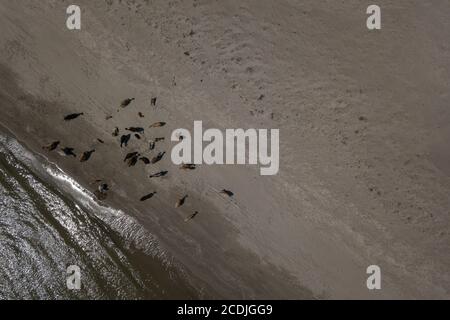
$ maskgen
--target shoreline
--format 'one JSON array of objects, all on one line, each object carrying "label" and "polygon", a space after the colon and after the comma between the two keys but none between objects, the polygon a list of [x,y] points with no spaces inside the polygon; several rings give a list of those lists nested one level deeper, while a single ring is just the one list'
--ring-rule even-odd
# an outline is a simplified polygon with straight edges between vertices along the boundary
[{"label": "shoreline", "polygon": [[[57,252],[47,253],[41,258],[31,262],[25,268],[40,268],[49,263],[46,254],[51,254],[56,260],[48,266],[49,279],[45,279],[45,284],[61,288],[49,296],[56,294],[61,299],[79,299],[107,297],[115,297],[121,299],[161,299],[165,298],[192,299],[202,298],[199,289],[181,266],[168,253],[163,251],[155,238],[134,219],[123,211],[98,203],[94,196],[76,182],[55,164],[45,160],[45,156],[31,151],[24,142],[16,139],[11,131],[0,125],[0,135],[3,150],[16,160],[15,165],[24,169],[18,176],[26,172],[27,178],[36,188],[36,195],[44,191],[46,202],[54,199],[55,203],[40,203],[41,199],[24,191],[15,190],[23,200],[32,197],[34,206],[28,206],[19,212],[27,217],[28,225],[20,228],[33,227],[26,235],[16,235],[14,230],[4,230],[6,236],[24,242],[35,236],[34,234],[41,226],[33,221],[47,221],[43,231],[54,230],[53,237],[61,237]],[[60,276],[64,273],[64,266],[73,263],[82,267],[83,291],[72,293],[64,289],[65,278]],[[8,291],[6,286],[3,295],[11,295],[20,299],[32,293]],[[48,244],[37,237],[32,245],[32,249],[44,248]],[[115,261],[127,270],[114,269],[115,265],[105,263],[110,259],[114,260],[115,253],[121,258]],[[93,292],[92,289],[101,285],[103,279],[108,282],[104,292]],[[56,208],[49,219],[46,215],[47,205]],[[32,255],[32,250],[24,248],[23,257],[28,260],[28,255]],[[88,241],[93,247],[86,251],[78,251],[85,246]],[[96,256],[94,261],[86,263],[85,256]],[[46,299],[47,294],[34,292],[35,296]],[[2,250],[2,255],[9,255],[10,246]],[[104,238],[96,240],[96,234],[104,232]],[[100,266],[104,270],[91,270],[94,264]],[[125,287],[112,290],[120,281]],[[29,291],[36,285],[30,278]],[[73,203],[78,212],[69,209]],[[16,222],[18,226],[24,221],[19,218]],[[104,254],[111,249],[112,256]],[[130,289],[129,285],[135,285],[135,291]],[[26,278],[31,275],[25,273],[21,276]],[[73,225],[65,224],[69,220]],[[92,278],[94,271],[97,278]],[[84,235],[83,230],[90,231]],[[13,217],[14,213],[10,213],[9,217]],[[166,285],[160,289],[158,285]],[[5,217],[8,225],[8,215]],[[12,212],[18,209],[11,208]]]},{"label": "shoreline", "polygon": [[[78,184],[76,176],[69,176],[63,169],[59,167],[57,162],[50,159],[45,153],[38,149],[33,149],[23,139],[19,139],[14,132],[3,123],[0,122],[0,135],[13,139],[24,148],[28,152],[32,153],[32,157],[36,157],[45,172],[38,172],[40,178],[46,178],[47,182],[53,185],[60,191],[74,198],[74,202],[82,200],[76,197],[74,193],[81,193],[100,208],[106,211],[111,211],[120,212],[120,215],[132,221],[128,222],[142,229],[142,235],[137,234],[138,239],[131,238],[128,234],[126,238],[127,241],[143,240],[143,237],[148,238],[149,243],[157,248],[150,248],[150,252],[147,250],[146,245],[142,243],[138,245],[137,249],[148,255],[149,259],[156,259],[163,264],[166,271],[172,269],[176,270],[171,272],[176,272],[178,277],[182,277],[187,284],[196,290],[196,294],[202,299],[206,293],[210,297],[220,298],[213,290],[206,288],[209,286],[187,272],[187,270],[174,257],[169,249],[163,249],[159,239],[136,220],[132,213],[135,209],[123,205],[121,206],[107,200],[98,200],[89,188]],[[111,227],[111,221],[107,222],[108,218],[98,212],[94,209],[91,209],[91,213]],[[65,189],[60,189],[63,183],[69,183],[72,191],[68,190],[66,185]],[[69,178],[64,178],[64,182],[58,181],[60,174]],[[49,171],[51,166],[55,166],[56,170]],[[31,169],[36,171],[36,167]],[[48,174],[48,178],[43,176]],[[122,233],[121,237],[126,236]],[[118,229],[114,231],[120,232]]]}]

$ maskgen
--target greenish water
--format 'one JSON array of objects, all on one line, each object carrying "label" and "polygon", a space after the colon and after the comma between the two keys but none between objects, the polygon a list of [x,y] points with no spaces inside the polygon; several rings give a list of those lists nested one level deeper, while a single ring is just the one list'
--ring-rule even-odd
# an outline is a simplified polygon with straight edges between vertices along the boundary
[{"label": "greenish water", "polygon": [[[123,212],[97,204],[87,192],[56,166],[30,153],[13,138],[0,133],[0,299],[137,299],[198,298],[197,294],[190,284],[181,268],[175,266],[165,252],[160,249],[155,238],[147,232],[133,219]],[[66,282],[67,275],[66,270],[69,265],[78,265],[81,271],[81,290],[68,290]]]}]

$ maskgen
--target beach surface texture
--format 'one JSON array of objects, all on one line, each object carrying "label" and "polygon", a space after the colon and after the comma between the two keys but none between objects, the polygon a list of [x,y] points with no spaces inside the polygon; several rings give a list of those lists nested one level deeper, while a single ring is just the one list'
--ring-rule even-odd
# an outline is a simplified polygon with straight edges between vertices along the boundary
[{"label": "beach surface texture", "polygon": [[[363,1],[292,1],[288,0],[208,1],[130,1],[76,1],[81,10],[81,30],[69,30],[66,25],[68,1],[2,0],[0,6],[0,123],[30,150],[47,158],[91,193],[96,193],[98,179],[108,183],[107,197],[98,203],[125,212],[151,233],[164,251],[181,267],[201,298],[322,299],[450,298],[450,93],[449,89],[450,69],[450,7],[447,1],[377,1],[382,10],[382,30],[370,31],[366,26],[368,4]],[[193,129],[194,121],[202,121],[204,129],[280,129],[279,173],[262,177],[259,165],[199,165],[193,170],[183,170],[171,162],[172,131],[179,128]],[[143,160],[130,167],[124,160],[127,153],[135,151],[151,160],[160,152],[167,152],[158,163],[146,165]],[[382,277],[382,290],[367,289],[368,266],[380,266]],[[73,147],[77,157],[62,156],[57,152],[64,147]],[[41,147],[60,140],[59,148],[50,152]],[[83,152],[95,149],[87,162],[78,161]],[[129,144],[120,148],[120,137],[131,133]],[[144,127],[138,139],[128,127]],[[148,142],[164,136],[151,151]],[[75,119],[64,121],[65,115],[84,113]],[[152,174],[167,170],[167,176],[148,178]],[[120,106],[126,98],[134,98],[128,106]],[[189,195],[181,206],[174,205],[185,195]],[[232,197],[220,192],[222,188],[233,192]],[[164,126],[149,127],[156,122],[165,122]]]}]

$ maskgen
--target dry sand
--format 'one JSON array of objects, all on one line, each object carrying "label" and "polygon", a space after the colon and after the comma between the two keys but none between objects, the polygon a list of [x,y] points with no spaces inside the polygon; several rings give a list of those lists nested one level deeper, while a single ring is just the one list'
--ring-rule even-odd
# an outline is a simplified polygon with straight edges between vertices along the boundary
[{"label": "dry sand", "polygon": [[[0,121],[35,151],[41,152],[42,145],[57,139],[81,152],[96,146],[98,151],[84,164],[51,153],[47,156],[87,187],[94,178],[106,178],[112,188],[107,204],[129,210],[190,273],[207,293],[204,297],[247,298],[450,298],[450,237],[449,233],[450,183],[450,111],[449,107],[450,51],[450,6],[448,1],[377,1],[382,8],[382,30],[370,33],[365,26],[367,1],[247,1],[113,1],[76,1],[82,8],[82,31],[70,31],[65,27],[67,1],[3,0],[0,4]],[[177,128],[192,128],[193,120],[202,120],[206,128],[280,128],[280,172],[275,176],[260,176],[257,166],[201,166],[195,171],[181,172],[170,162],[170,132]],[[166,121],[166,127],[147,130],[145,138],[167,137],[157,148],[169,153],[155,166],[127,168],[122,161],[125,152],[147,146],[134,139],[127,150],[121,150],[111,133],[115,127],[145,126],[157,121]],[[366,286],[366,268],[374,263],[382,269],[382,290],[369,291]],[[61,117],[70,112],[84,112],[86,116],[66,124]],[[115,112],[121,100],[130,97],[137,98],[124,112]],[[163,169],[169,170],[168,178],[149,180],[147,175]],[[173,203],[186,192],[190,195],[185,206],[176,210]],[[216,192],[224,187],[236,193],[232,201]],[[138,198],[157,189],[158,195],[142,204]],[[201,213],[188,224],[183,220],[196,209]],[[158,97],[156,108],[149,106],[152,96]],[[105,140],[104,146],[95,142],[96,137]]]}]

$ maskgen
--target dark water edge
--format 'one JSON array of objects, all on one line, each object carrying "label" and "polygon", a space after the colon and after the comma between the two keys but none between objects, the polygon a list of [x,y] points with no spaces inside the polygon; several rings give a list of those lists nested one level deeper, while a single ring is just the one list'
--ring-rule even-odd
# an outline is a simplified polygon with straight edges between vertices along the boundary
[{"label": "dark water edge", "polygon": [[[132,218],[122,211],[100,205],[94,200],[92,196],[59,168],[41,157],[30,152],[4,130],[0,130],[0,299],[196,299],[202,295],[192,286],[186,274],[158,245],[157,240]],[[66,283],[68,265],[78,265],[81,270],[81,290],[68,290]]]}]

